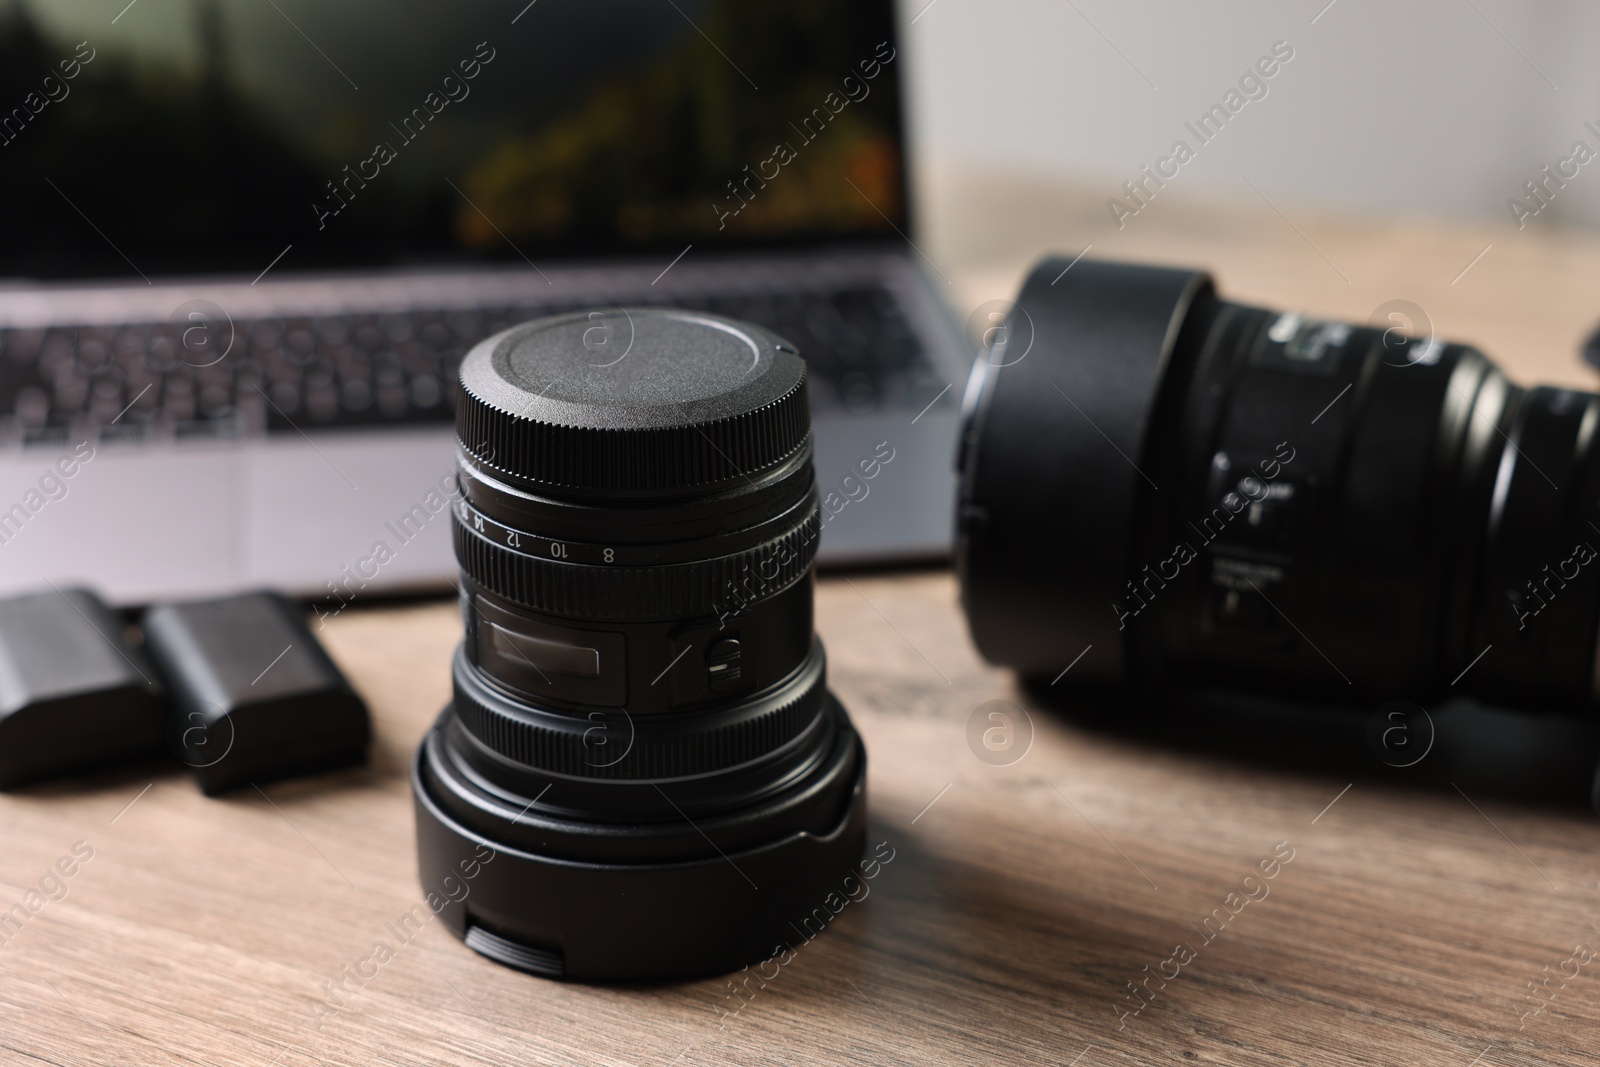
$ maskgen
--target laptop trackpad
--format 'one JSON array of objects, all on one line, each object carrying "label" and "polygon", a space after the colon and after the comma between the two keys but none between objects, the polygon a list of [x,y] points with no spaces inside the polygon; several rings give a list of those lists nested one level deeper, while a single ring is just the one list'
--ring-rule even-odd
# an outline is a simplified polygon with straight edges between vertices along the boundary
[{"label": "laptop trackpad", "polygon": [[154,597],[206,593],[238,584],[241,501],[238,473],[240,449],[231,446],[145,447],[122,449],[81,445],[8,454],[0,462],[0,595],[41,588],[45,583],[90,585],[115,604],[139,603]]}]

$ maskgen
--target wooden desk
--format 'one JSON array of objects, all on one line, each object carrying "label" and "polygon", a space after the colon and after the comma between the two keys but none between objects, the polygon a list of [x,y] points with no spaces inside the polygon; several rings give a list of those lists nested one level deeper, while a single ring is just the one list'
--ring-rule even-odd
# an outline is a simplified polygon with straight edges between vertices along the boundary
[{"label": "wooden desk", "polygon": [[[372,705],[378,737],[371,768],[210,800],[179,772],[94,778],[0,797],[0,912],[40,885],[57,894],[0,948],[0,1062],[74,1064],[582,1064],[1031,1063],[1092,1067],[1120,1063],[1548,1065],[1600,1062],[1600,964],[1579,962],[1600,944],[1599,827],[1581,806],[1539,804],[1388,776],[1389,768],[1304,770],[1305,740],[1284,739],[1281,758],[1233,758],[1228,734],[1199,750],[1160,746],[1043,709],[974,655],[947,573],[832,576],[820,582],[817,622],[830,651],[832,684],[858,722],[871,754],[872,843],[887,841],[896,858],[829,930],[738,1001],[722,979],[658,988],[596,988],[532,979],[484,961],[435,926],[402,943],[390,925],[418,902],[407,760],[443,702],[458,619],[451,603],[347,612],[326,627],[325,641]],[[1449,231],[1299,221],[1321,254],[1259,206],[1225,234],[1193,229],[1180,209],[1110,252],[1218,265],[1231,296],[1364,316],[1380,299],[1403,294],[1435,308],[1442,332],[1514,340],[1526,325],[1542,341],[1502,350],[1519,373],[1584,383],[1569,348],[1593,313],[1594,245],[1527,240],[1449,284],[1489,238]],[[1034,737],[1027,755],[1009,767],[981,762],[966,741],[973,709],[997,697],[1029,704]],[[974,267],[951,288],[970,304],[1007,290],[1025,258],[965,250]],[[395,949],[340,1014],[321,1020],[326,984],[372,956],[379,941]],[[1177,970],[1136,1016],[1126,983]],[[1074,253],[1084,244],[1067,209],[1043,241]],[[1294,857],[1261,881],[1257,865],[1275,851]],[[1538,1015],[1527,983],[1553,976]],[[1426,279],[1426,294],[1389,286],[1399,279]],[[73,877],[46,878],[64,856]],[[1353,280],[1328,274],[1324,252]]]}]

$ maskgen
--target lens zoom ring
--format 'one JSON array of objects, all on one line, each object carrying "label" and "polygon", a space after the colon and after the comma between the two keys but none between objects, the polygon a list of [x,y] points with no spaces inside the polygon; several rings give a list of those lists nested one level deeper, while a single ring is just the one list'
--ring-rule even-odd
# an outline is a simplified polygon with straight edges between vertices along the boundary
[{"label": "lens zoom ring", "polygon": [[575,564],[546,559],[509,549],[467,528],[452,511],[456,556],[465,573],[484,589],[536,611],[598,621],[685,618],[737,610],[741,604],[775,594],[805,575],[816,553],[821,513],[812,509],[807,519],[772,539],[740,553],[698,562],[650,567],[610,567]]},{"label": "lens zoom ring", "polygon": [[545,424],[500,410],[462,386],[457,405],[457,435],[464,449],[481,463],[512,481],[592,491],[663,490],[704,487],[753,476],[784,461],[805,443],[811,430],[806,380],[803,374],[788,392],[764,406],[713,422],[662,429],[599,429]]},{"label": "lens zoom ring", "polygon": [[458,657],[454,681],[455,711],[463,727],[489,749],[522,766],[577,777],[613,779],[656,779],[686,777],[728,769],[768,756],[799,737],[819,719],[823,706],[825,672],[820,669],[820,648],[802,670],[811,674],[788,698],[757,711],[717,709],[695,713],[696,720],[709,720],[707,725],[685,728],[679,715],[670,727],[645,717],[632,721],[619,710],[605,713],[605,721],[548,716],[552,726],[532,720],[472,676],[476,669]]}]

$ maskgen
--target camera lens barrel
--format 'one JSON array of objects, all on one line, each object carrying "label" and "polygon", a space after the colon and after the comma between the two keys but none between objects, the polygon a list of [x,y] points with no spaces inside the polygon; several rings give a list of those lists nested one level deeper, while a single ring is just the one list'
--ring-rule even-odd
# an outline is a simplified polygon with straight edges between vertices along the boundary
[{"label": "camera lens barrel", "polygon": [[1600,566],[1590,565],[1600,544],[1600,396],[1565,389],[1516,387],[1476,349],[1403,331],[1418,324],[1390,319],[1368,327],[1226,302],[1202,272],[1048,259],[1032,272],[996,343],[978,358],[969,384],[962,446],[957,562],[970,629],[985,657],[1034,678],[1054,679],[1071,662],[1074,683],[1214,686],[1358,703],[1399,696],[1425,701],[1452,690],[1525,707],[1570,707],[1594,700]]},{"label": "camera lens barrel", "polygon": [[758,327],[693,312],[640,308],[577,312],[524,324],[482,342],[463,360],[457,417],[459,495],[452,509],[465,636],[452,665],[453,699],[419,750],[413,774],[423,889],[444,894],[441,917],[472,948],[503,963],[545,976],[625,980],[681,977],[729,971],[773,954],[856,864],[865,833],[864,750],[842,707],[827,690],[824,652],[812,625],[812,565],[820,523],[803,362],[792,345]]}]

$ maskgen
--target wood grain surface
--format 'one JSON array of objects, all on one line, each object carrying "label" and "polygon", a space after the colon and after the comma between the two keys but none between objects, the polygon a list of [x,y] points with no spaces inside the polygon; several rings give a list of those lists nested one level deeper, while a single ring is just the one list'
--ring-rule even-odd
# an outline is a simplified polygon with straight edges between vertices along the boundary
[{"label": "wood grain surface", "polygon": [[[345,611],[321,635],[373,709],[377,739],[370,767],[207,800],[177,768],[78,779],[0,796],[0,914],[35,891],[45,903],[15,930],[0,926],[0,1062],[70,1064],[550,1064],[685,1067],[696,1064],[1426,1064],[1450,1067],[1600,1063],[1600,827],[1581,803],[1595,738],[1577,727],[1495,720],[1459,729],[1441,715],[1437,749],[1414,770],[1385,767],[1364,744],[1366,717],[1288,716],[1243,708],[1147,709],[1018,690],[1009,675],[983,665],[971,646],[947,572],[827,575],[818,585],[818,627],[829,649],[832,686],[853,715],[870,751],[871,843],[893,854],[864,897],[769,976],[649,987],[592,987],[533,979],[482,960],[434,924],[406,940],[391,925],[419,902],[407,761],[445,700],[459,617],[451,602]],[[1477,334],[1509,337],[1564,293],[1539,355],[1500,353],[1518,374],[1585,382],[1569,347],[1592,315],[1597,251],[1557,242],[1546,260],[1484,257],[1471,294],[1449,281],[1484,243],[1473,235],[1369,226],[1376,248],[1315,220],[1301,226],[1364,289],[1354,294],[1278,216],[1259,208],[1209,244],[1174,222],[1162,256],[1143,235],[1129,253],[1195,263],[1190,251],[1209,247],[1231,296],[1356,314],[1394,278],[1440,275],[1424,299],[1444,324],[1482,324]],[[1020,272],[1022,257],[957,247],[973,266],[951,288],[974,304]],[[1013,744],[1002,761],[971,739],[1009,710]],[[373,975],[331,1015],[326,986],[357,966]],[[1076,253],[1068,212],[1060,234],[1043,227],[1038,239]]]}]

